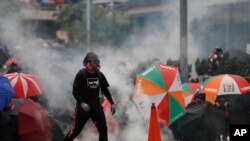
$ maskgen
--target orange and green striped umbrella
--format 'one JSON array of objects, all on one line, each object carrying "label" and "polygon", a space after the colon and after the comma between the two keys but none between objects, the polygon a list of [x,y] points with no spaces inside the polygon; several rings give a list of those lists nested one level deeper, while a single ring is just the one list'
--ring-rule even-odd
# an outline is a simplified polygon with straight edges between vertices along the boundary
[{"label": "orange and green striped umbrella", "polygon": [[162,124],[167,125],[171,124],[174,120],[172,119],[175,119],[175,112],[178,111],[178,106],[176,105],[180,105],[180,103],[177,95],[172,96],[172,94],[166,94],[170,91],[182,90],[181,89],[181,82],[179,73],[178,68],[173,67],[165,65],[159,63],[155,63],[145,70],[136,76],[136,86],[134,96],[133,98],[139,109],[144,113],[143,110],[151,108],[145,103],[149,102],[145,100],[145,96],[149,98],[150,103],[155,103],[157,107],[159,116],[159,120]]},{"label": "orange and green striped umbrella", "polygon": [[215,103],[215,100],[218,95],[235,95],[250,93],[250,84],[246,79],[242,77],[237,75],[227,74],[221,74],[223,75],[214,76],[210,78],[203,82],[201,86],[199,88],[199,92],[204,93],[206,93],[206,99],[212,103]]},{"label": "orange and green striped umbrella", "polygon": [[197,91],[198,87],[202,84],[200,83],[193,83],[189,82],[187,83],[183,83],[181,86],[183,91],[188,93],[193,94]]},{"label": "orange and green striped umbrella", "polygon": [[197,83],[187,82],[188,83],[183,83],[181,87],[182,87],[182,90],[186,93],[184,97],[185,104],[186,106],[193,101],[193,97],[196,91],[198,91],[198,87],[202,84],[201,83]]}]

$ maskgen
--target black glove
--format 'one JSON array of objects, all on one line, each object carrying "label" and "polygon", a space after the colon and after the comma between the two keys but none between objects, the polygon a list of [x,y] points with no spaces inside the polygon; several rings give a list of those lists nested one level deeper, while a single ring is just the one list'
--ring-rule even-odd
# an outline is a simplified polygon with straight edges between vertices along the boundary
[{"label": "black glove", "polygon": [[114,115],[116,111],[116,107],[115,104],[112,104],[111,107],[111,111],[112,115]]}]

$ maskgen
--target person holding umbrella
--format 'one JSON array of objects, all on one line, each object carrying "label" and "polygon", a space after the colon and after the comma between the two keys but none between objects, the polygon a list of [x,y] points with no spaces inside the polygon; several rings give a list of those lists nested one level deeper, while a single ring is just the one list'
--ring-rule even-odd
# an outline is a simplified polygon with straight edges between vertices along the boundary
[{"label": "person holding umbrella", "polygon": [[7,74],[18,72],[21,72],[21,68],[19,66],[16,62],[14,62],[10,64],[10,67],[8,71],[7,70]]},{"label": "person holding umbrella", "polygon": [[102,93],[106,96],[108,100],[111,105],[111,111],[114,115],[115,109],[114,102],[109,91],[108,87],[109,85],[107,80],[103,73],[100,70],[100,62],[99,58],[96,53],[92,52],[88,52],[83,61],[84,68],[82,69],[76,74],[73,85],[73,95],[77,102],[75,110],[74,125],[70,131],[67,134],[64,141],[72,141],[76,138],[83,128],[86,122],[91,118],[95,125],[99,133],[99,141],[108,141],[107,127],[104,112],[100,102],[99,93],[101,88]]},{"label": "person holding umbrella", "polygon": [[186,106],[186,110],[187,109],[191,108],[195,106],[203,103],[206,102],[206,94],[204,93],[196,93],[194,96],[194,101],[190,103]]}]

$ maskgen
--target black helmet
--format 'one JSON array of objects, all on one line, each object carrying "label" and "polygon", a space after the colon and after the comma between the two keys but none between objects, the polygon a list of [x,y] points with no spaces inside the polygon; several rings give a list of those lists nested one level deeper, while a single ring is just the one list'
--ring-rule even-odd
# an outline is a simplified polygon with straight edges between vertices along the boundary
[{"label": "black helmet", "polygon": [[18,67],[18,64],[15,62],[14,62],[9,65],[12,67]]},{"label": "black helmet", "polygon": [[88,52],[90,53],[87,53],[83,61],[83,65],[86,66],[87,62],[92,61],[92,60],[97,61],[98,60],[99,62],[99,58],[96,53],[92,52]]}]

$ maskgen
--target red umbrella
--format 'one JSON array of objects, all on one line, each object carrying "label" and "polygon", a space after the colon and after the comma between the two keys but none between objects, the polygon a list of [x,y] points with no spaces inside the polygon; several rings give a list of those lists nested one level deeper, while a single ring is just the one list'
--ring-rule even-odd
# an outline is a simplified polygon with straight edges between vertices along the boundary
[{"label": "red umbrella", "polygon": [[36,76],[31,74],[19,73],[10,73],[12,74],[7,74],[5,75],[9,80],[12,86],[13,87],[16,94],[15,97],[20,98],[25,98],[34,96],[38,96],[42,94],[43,90],[43,89]]},{"label": "red umbrella", "polygon": [[19,112],[19,141],[51,141],[51,126],[47,113],[41,105],[29,99],[27,100],[26,100],[24,104],[21,108]]}]

